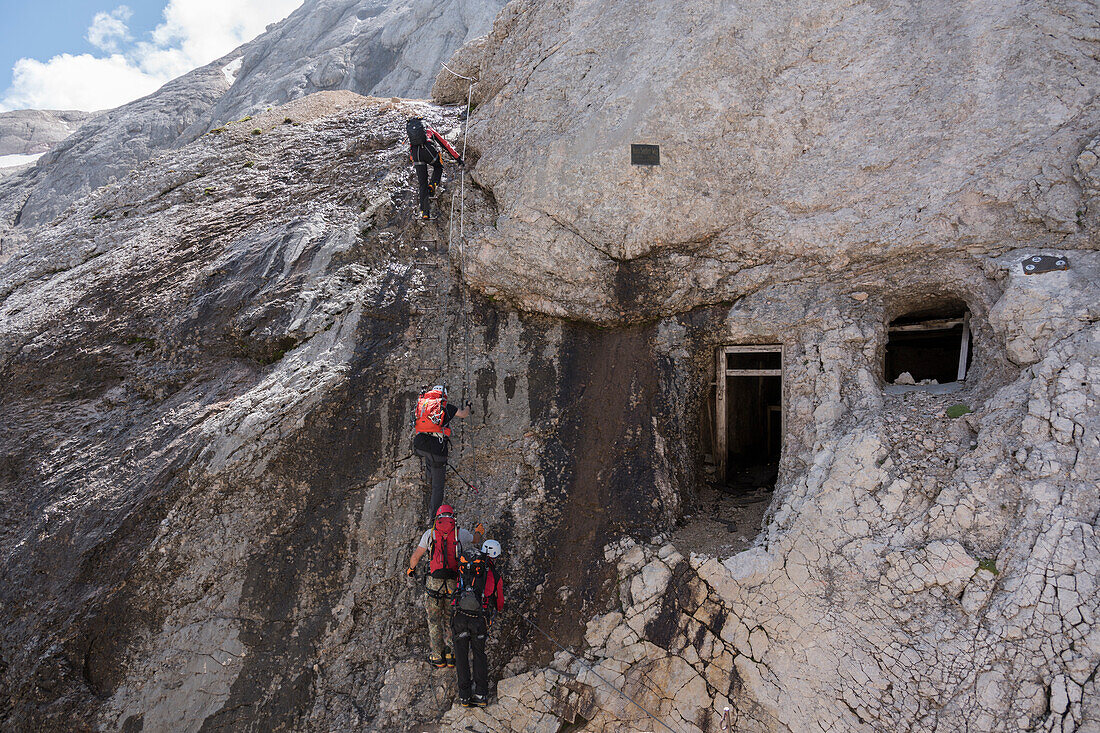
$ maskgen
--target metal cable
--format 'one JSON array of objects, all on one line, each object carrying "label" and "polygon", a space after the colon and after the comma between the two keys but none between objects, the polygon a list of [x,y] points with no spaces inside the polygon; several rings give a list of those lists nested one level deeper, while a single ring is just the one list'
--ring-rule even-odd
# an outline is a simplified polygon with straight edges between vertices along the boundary
[{"label": "metal cable", "polygon": [[[463,321],[464,367],[463,401],[469,400],[472,394],[471,383],[470,346],[470,306],[465,289],[459,284],[460,307]],[[464,219],[464,197],[466,170],[463,164],[460,177],[459,216],[459,250],[458,257],[460,270],[465,276],[466,270]],[[463,136],[460,157],[464,163],[467,149],[469,122],[472,106],[472,89],[475,84],[474,78],[459,74],[442,62],[441,66],[449,73],[468,82],[466,115],[463,121]],[[452,250],[454,231],[454,198],[452,194],[448,235],[448,256]],[[476,450],[471,429],[469,439],[469,450],[472,474],[477,475],[476,460]],[[467,444],[467,428],[462,430],[462,445],[461,454],[465,456]]]}]

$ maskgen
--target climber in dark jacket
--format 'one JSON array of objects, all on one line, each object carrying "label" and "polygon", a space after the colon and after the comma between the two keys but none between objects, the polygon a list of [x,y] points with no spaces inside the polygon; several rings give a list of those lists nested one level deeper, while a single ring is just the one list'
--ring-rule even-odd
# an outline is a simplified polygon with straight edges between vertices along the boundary
[{"label": "climber in dark jacket", "polygon": [[[437,141],[461,167],[465,161],[440,134],[425,124],[422,118],[414,117],[407,121],[407,132],[410,144],[410,160],[414,165],[418,181],[419,193],[420,219],[425,220],[430,219],[430,209],[429,196],[438,189],[442,177],[443,165],[440,153],[432,141]],[[429,164],[434,168],[430,181],[427,170]]]}]

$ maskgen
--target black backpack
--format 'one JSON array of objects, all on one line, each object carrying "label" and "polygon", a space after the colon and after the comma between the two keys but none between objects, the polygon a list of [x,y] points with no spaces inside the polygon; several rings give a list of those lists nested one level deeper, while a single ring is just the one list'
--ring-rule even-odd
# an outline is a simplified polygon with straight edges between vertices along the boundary
[{"label": "black backpack", "polygon": [[424,145],[428,145],[428,140],[422,118],[415,117],[408,120],[406,127],[408,137],[411,146]]},{"label": "black backpack", "polygon": [[460,567],[459,576],[453,598],[452,605],[455,611],[474,616],[483,614],[484,591],[487,580],[487,560],[479,555],[470,560],[464,556],[460,560]]}]

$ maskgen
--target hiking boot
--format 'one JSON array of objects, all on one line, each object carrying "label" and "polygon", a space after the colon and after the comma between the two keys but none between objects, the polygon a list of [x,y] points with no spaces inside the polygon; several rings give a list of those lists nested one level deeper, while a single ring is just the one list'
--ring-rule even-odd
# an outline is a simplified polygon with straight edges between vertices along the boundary
[{"label": "hiking boot", "polygon": [[422,221],[427,221],[431,218],[429,214],[425,212],[421,212],[419,219]]},{"label": "hiking boot", "polygon": [[460,695],[458,698],[458,702],[464,707],[469,708],[475,707],[474,703],[470,697],[464,697]]},{"label": "hiking boot", "polygon": [[472,697],[471,704],[472,707],[486,707],[488,703],[488,696],[475,693]]},{"label": "hiking boot", "polygon": [[444,659],[447,667],[451,668],[455,668],[455,658],[453,653],[449,650],[444,652]]},{"label": "hiking boot", "polygon": [[428,658],[429,663],[434,667],[439,668],[445,668],[447,664],[444,657],[434,654],[430,654]]}]

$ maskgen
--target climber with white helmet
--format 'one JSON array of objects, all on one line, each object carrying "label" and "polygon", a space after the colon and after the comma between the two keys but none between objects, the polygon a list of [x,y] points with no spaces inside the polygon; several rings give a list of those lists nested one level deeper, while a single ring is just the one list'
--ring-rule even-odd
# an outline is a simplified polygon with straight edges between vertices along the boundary
[{"label": "climber with white helmet", "polygon": [[467,418],[471,413],[470,401],[461,409],[447,403],[447,393],[444,385],[437,385],[421,392],[416,403],[414,422],[416,434],[413,441],[413,450],[422,458],[425,482],[430,489],[430,505],[429,517],[432,521],[443,500],[448,451],[451,432],[449,424],[453,418]]},{"label": "climber with white helmet", "polygon": [[488,701],[488,664],[485,650],[488,632],[496,615],[504,609],[503,580],[493,561],[501,555],[501,547],[498,541],[490,539],[481,544],[480,552],[463,552],[458,561],[458,577],[452,599],[452,637],[455,653],[454,657],[458,682],[458,700],[464,707],[484,707]]}]

